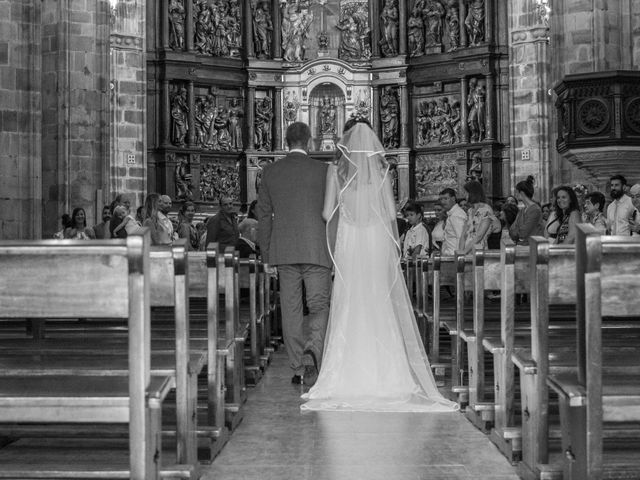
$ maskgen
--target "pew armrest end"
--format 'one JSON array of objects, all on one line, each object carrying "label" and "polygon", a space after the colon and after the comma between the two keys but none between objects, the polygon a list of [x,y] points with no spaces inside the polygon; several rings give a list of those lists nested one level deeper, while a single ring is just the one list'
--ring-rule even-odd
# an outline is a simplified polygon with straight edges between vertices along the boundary
[{"label": "pew armrest end", "polygon": [[517,349],[512,355],[511,359],[514,364],[518,367],[522,374],[531,375],[537,374],[537,363],[531,358],[529,349]]},{"label": "pew armrest end", "polygon": [[552,389],[563,399],[568,402],[570,407],[581,407],[586,405],[586,391],[583,385],[579,383],[576,373],[562,373],[564,374],[550,375],[547,379],[547,384]]}]

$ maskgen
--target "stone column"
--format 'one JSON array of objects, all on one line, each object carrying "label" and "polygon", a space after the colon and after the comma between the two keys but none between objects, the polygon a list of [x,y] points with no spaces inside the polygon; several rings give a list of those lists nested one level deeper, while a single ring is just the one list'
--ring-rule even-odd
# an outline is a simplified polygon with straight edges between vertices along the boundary
[{"label": "stone column", "polygon": [[161,136],[162,134],[161,144],[164,148],[171,144],[170,140],[171,122],[170,107],[171,109],[170,100],[170,85],[168,80],[164,80],[162,84],[162,96],[161,109],[162,121]]},{"label": "stone column", "polygon": [[275,132],[273,145],[272,149],[275,151],[281,150],[283,149],[282,142],[282,125],[283,121],[282,108],[282,87],[278,86],[275,89],[274,108],[274,112]]},{"label": "stone column", "polygon": [[374,0],[371,2],[369,2],[369,19],[371,34],[371,48],[373,57],[380,57],[380,47],[379,45],[381,24],[380,19],[380,2],[385,0]]},{"label": "stone column", "polygon": [[401,110],[400,119],[400,148],[408,148],[408,116],[409,104],[407,90],[407,85],[400,85],[399,88],[400,106]]},{"label": "stone column", "polygon": [[188,146],[195,146],[196,141],[195,134],[195,99],[194,82],[189,80],[187,89],[188,99],[188,106],[189,110],[188,115],[188,129],[187,142]]},{"label": "stone column", "polygon": [[485,41],[489,44],[494,44],[493,33],[494,28],[493,7],[493,0],[485,0]]},{"label": "stone column", "polygon": [[407,13],[407,0],[399,0],[399,55],[403,56],[407,54]]},{"label": "stone column", "polygon": [[486,140],[492,141],[495,140],[495,124],[496,112],[495,89],[494,74],[485,74],[486,84]]},{"label": "stone column", "polygon": [[380,128],[380,114],[379,110],[380,96],[380,86],[373,86],[372,88],[373,92],[372,97],[372,126],[375,133],[379,136],[381,135]]},{"label": "stone column", "polygon": [[159,4],[161,10],[160,14],[161,20],[161,33],[162,43],[164,50],[170,50],[170,35],[169,8],[170,0],[161,0]]},{"label": "stone column", "polygon": [[272,5],[272,23],[273,27],[272,42],[272,50],[274,59],[281,59],[282,57],[281,20],[281,16],[279,0],[273,0]]},{"label": "stone column", "polygon": [[459,14],[460,36],[460,48],[468,46],[466,27],[465,28],[466,8],[466,0],[459,0]]},{"label": "stone column", "polygon": [[193,1],[185,0],[185,20],[184,24],[185,34],[185,44],[187,52],[192,52],[194,49],[194,37],[193,6]]},{"label": "stone column", "polygon": [[248,134],[247,143],[247,150],[251,150],[255,149],[254,140],[255,135],[254,131],[255,125],[255,87],[248,87],[248,96],[246,113],[247,117],[247,130]]},{"label": "stone column", "polygon": [[461,121],[462,143],[468,143],[469,141],[468,116],[467,95],[468,97],[468,81],[466,77],[461,78]]},{"label": "stone column", "polygon": [[[249,58],[255,58],[254,44],[253,39],[253,13],[251,9],[251,0],[245,0],[243,5],[244,15],[244,38],[246,57]],[[257,7],[260,5],[256,5],[256,9]]]}]

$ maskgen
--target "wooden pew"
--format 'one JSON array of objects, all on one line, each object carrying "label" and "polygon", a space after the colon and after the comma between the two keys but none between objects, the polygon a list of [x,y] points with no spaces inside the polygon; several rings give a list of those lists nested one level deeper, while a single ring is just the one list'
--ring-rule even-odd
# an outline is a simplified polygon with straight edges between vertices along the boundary
[{"label": "wooden pew", "polygon": [[[126,475],[139,480],[159,478],[161,454],[160,437],[162,401],[174,383],[172,376],[150,376],[149,234],[131,236],[125,241],[94,242],[90,243],[76,241],[0,242],[0,302],[3,307],[0,313],[3,318],[101,318],[105,316],[128,320],[129,331],[128,348],[128,376],[48,376],[4,377],[0,383],[0,423],[125,423],[129,425],[129,467]],[[61,477],[95,475],[84,470],[75,473],[72,466],[65,465],[53,472],[38,471],[38,465],[30,465],[38,474]],[[5,464],[0,474],[0,478],[16,478],[26,470]],[[91,470],[112,473],[115,467],[111,465],[93,465]],[[178,469],[185,473],[193,469],[185,467]]]},{"label": "wooden pew", "polygon": [[[613,348],[623,348],[627,332],[636,332],[639,325],[640,299],[640,240],[636,237],[602,236],[590,225],[579,225],[576,239],[577,331],[577,353],[574,373],[550,374],[547,383],[559,396],[562,430],[563,476],[564,480],[599,480],[605,478],[640,478],[640,464],[637,457],[637,444],[621,437],[617,451],[611,452],[604,449],[605,425],[629,425],[633,427],[636,441],[640,438],[640,378],[638,366],[638,340],[630,342],[633,348],[622,357],[618,356],[611,370],[605,361],[606,332],[603,328],[609,318],[628,319],[629,325],[613,339]],[[633,367],[632,374],[626,370],[627,365]]]}]

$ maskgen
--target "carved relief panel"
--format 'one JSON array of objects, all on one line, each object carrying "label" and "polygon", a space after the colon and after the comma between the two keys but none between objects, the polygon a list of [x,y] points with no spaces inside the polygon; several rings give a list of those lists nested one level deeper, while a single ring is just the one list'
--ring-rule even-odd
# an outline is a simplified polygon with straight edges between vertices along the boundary
[{"label": "carved relief panel", "polygon": [[244,118],[244,110],[237,90],[225,90],[205,87],[195,88],[193,123],[195,128],[194,142],[196,146],[205,150],[211,150],[227,152],[232,151],[243,151],[243,141],[242,134]]},{"label": "carved relief panel", "polygon": [[461,143],[462,139],[461,108],[459,96],[453,95],[446,95],[429,98],[419,101],[415,118],[416,130],[415,138],[417,147],[433,147]]},{"label": "carved relief panel", "polygon": [[381,129],[381,137],[383,146],[387,149],[394,149],[399,147],[400,139],[399,131],[400,121],[400,107],[398,91],[397,87],[386,86],[381,90],[379,114]]},{"label": "carved relief panel", "polygon": [[340,43],[338,55],[340,59],[350,62],[367,61],[371,56],[370,30],[369,21],[369,6],[367,1],[357,0],[344,0],[340,6],[340,19],[336,27],[340,32]]},{"label": "carved relief panel", "polygon": [[193,0],[193,19],[194,47],[200,53],[206,55],[239,57],[241,44],[241,24],[239,0]]},{"label": "carved relief panel", "polygon": [[415,161],[415,196],[416,200],[432,200],[437,197],[440,191],[445,188],[449,188],[458,189],[458,172],[457,168],[456,151],[449,152],[417,155]]},{"label": "carved relief panel", "polygon": [[240,201],[241,186],[240,183],[240,171],[238,162],[234,160],[223,158],[209,158],[201,160],[200,171],[200,180],[199,187],[201,200],[207,202],[217,202],[222,197],[231,197],[236,201]]}]

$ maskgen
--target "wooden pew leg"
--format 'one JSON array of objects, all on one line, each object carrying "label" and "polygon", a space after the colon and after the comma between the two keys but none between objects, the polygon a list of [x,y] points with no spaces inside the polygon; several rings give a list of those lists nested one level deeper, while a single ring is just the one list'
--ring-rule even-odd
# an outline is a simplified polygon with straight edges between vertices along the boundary
[{"label": "wooden pew leg", "polygon": [[587,433],[586,429],[587,421],[586,415],[587,411],[586,406],[576,407],[569,406],[569,398],[559,393],[559,401],[562,437],[563,480],[580,480],[589,478],[587,470]]},{"label": "wooden pew leg", "polygon": [[468,405],[465,411],[467,418],[479,429],[485,433],[488,433],[493,425],[494,419],[494,404],[491,402],[484,402],[484,365],[483,350],[478,351],[478,344],[475,338],[467,338],[466,342],[469,370],[469,396]]}]

